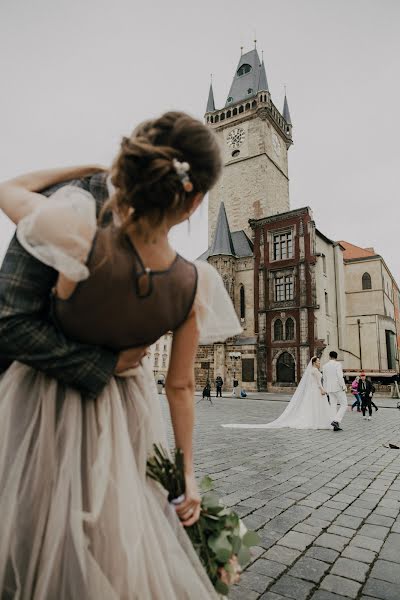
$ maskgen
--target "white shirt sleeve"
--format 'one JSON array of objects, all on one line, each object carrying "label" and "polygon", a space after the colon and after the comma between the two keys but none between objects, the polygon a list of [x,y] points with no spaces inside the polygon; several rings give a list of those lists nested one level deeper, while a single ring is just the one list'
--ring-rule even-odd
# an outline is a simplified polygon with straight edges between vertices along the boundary
[{"label": "white shirt sleeve", "polygon": [[345,380],[344,382],[344,377],[342,367],[342,366],[338,361],[337,366],[337,371],[338,379],[339,383],[342,388],[346,387]]},{"label": "white shirt sleeve", "polygon": [[205,344],[225,341],[228,338],[240,334],[242,330],[237,316],[231,300],[227,292],[219,273],[210,265],[206,262],[202,261],[196,261],[196,265],[198,273],[198,283],[196,296],[194,304],[195,312],[200,335],[200,343]]},{"label": "white shirt sleeve", "polygon": [[20,221],[17,228],[17,238],[21,245],[33,256],[45,264],[55,269],[71,280],[76,282],[86,279],[89,275],[89,270],[85,264],[91,248],[97,227],[95,199],[89,193],[82,189],[74,186],[66,186],[59,189],[35,210]]}]

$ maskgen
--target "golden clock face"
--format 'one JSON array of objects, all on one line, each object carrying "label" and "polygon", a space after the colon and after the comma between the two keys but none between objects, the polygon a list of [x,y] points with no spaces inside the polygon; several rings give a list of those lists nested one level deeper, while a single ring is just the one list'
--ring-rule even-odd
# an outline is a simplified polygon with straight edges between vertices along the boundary
[{"label": "golden clock face", "polygon": [[243,143],[245,136],[245,131],[241,128],[236,128],[231,130],[227,138],[227,142],[228,146],[234,149],[239,148],[242,143]]},{"label": "golden clock face", "polygon": [[272,136],[272,144],[276,155],[279,156],[280,156],[281,152],[281,146],[280,141],[276,133],[273,133]]}]

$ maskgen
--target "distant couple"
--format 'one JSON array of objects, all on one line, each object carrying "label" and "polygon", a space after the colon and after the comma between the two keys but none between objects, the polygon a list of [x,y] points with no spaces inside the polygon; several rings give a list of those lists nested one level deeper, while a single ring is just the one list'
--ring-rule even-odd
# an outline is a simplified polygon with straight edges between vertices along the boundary
[{"label": "distant couple", "polygon": [[[337,354],[334,350],[329,353],[330,360],[323,368],[322,375],[320,371],[320,358],[313,356],[293,396],[285,410],[277,419],[267,424],[231,424],[223,425],[223,427],[268,429],[289,427],[299,429],[331,429],[337,432],[341,430],[340,424],[347,409],[346,386],[341,365],[337,360]],[[336,408],[339,403],[339,409]]]}]

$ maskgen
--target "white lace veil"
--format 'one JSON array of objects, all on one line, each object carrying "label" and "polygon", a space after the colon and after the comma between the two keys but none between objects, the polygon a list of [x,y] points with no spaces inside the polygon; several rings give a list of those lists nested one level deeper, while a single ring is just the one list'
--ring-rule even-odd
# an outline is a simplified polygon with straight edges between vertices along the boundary
[{"label": "white lace veil", "polygon": [[223,425],[224,427],[264,429],[275,428],[292,427],[301,421],[308,418],[307,412],[310,412],[306,402],[303,401],[310,395],[312,387],[312,372],[313,366],[312,361],[310,361],[292,397],[283,413],[275,420],[266,424],[235,424]]}]

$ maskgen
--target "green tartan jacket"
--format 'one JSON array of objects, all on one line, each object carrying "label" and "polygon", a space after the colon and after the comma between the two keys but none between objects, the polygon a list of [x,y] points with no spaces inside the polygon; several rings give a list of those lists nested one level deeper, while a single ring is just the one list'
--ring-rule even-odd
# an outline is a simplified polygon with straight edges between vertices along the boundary
[{"label": "green tartan jacket", "polygon": [[[22,247],[15,236],[11,241],[0,270],[0,375],[15,360],[30,366],[49,375],[63,384],[76,388],[87,398],[92,398],[98,395],[114,373],[118,355],[104,348],[85,345],[67,339],[51,319],[51,291],[57,279],[57,272],[34,258]],[[90,192],[96,200],[97,215],[108,196],[105,174],[97,174],[84,179],[68,182],[69,185],[76,185]],[[42,191],[47,197],[64,184]]]}]

